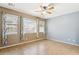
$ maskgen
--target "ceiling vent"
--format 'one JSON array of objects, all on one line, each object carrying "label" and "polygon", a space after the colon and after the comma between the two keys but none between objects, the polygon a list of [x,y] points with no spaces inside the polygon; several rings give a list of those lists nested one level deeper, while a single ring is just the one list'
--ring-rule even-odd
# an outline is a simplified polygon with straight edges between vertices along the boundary
[{"label": "ceiling vent", "polygon": [[8,5],[14,7],[16,5],[13,3],[8,3]]}]

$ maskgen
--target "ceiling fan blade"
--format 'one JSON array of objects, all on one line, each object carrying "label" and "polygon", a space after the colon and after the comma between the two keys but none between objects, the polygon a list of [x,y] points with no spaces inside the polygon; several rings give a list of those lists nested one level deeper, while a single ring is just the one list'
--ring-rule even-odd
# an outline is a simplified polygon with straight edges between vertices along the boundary
[{"label": "ceiling fan blade", "polygon": [[53,12],[53,9],[49,9],[47,10],[45,11],[47,12]]},{"label": "ceiling fan blade", "polygon": [[47,10],[53,10],[54,8],[53,4],[49,4],[47,8]]},{"label": "ceiling fan blade", "polygon": [[47,12],[46,13],[51,14],[53,13],[49,11],[45,11]]},{"label": "ceiling fan blade", "polygon": [[52,7],[48,7],[48,10],[54,9],[53,5]]},{"label": "ceiling fan blade", "polygon": [[42,11],[43,14],[52,14],[53,11],[51,10],[47,10],[43,13]]},{"label": "ceiling fan blade", "polygon": [[37,12],[42,12],[40,11],[34,11]]}]

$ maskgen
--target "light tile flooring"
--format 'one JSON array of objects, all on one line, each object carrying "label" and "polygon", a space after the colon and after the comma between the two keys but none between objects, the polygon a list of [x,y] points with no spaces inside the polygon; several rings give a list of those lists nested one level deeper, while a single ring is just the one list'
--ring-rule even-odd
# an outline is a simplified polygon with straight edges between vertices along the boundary
[{"label": "light tile flooring", "polygon": [[77,54],[78,56],[79,52],[79,46],[75,46],[71,45],[58,42],[49,40],[42,40],[40,41],[34,42],[26,44],[24,44],[17,46],[12,47],[0,50],[0,55],[73,55],[71,54],[76,55]]}]

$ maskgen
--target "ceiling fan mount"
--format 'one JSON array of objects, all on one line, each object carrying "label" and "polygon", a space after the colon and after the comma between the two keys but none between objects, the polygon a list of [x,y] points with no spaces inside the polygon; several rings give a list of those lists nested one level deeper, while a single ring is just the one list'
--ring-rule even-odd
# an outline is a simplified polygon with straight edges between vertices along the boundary
[{"label": "ceiling fan mount", "polygon": [[42,6],[44,7],[42,8],[46,10],[48,8],[46,6]]}]

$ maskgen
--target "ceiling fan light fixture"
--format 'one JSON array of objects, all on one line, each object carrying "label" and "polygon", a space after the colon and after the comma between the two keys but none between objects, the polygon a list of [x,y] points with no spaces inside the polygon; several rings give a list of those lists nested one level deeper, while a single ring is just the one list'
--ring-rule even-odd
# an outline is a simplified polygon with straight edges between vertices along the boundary
[{"label": "ceiling fan light fixture", "polygon": [[39,11],[42,16],[43,14],[43,16],[48,14],[49,15],[53,13],[54,8],[54,4],[52,3],[46,4],[48,3],[44,4],[41,4],[40,7],[40,11]]}]

